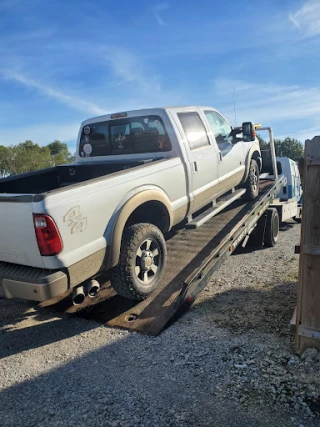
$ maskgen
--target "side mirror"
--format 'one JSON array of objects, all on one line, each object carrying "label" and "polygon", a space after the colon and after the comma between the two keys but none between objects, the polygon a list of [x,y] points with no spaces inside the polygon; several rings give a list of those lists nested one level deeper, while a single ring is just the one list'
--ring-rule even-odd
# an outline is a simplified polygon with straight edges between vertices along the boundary
[{"label": "side mirror", "polygon": [[242,124],[243,140],[246,141],[255,141],[256,133],[254,124],[251,122],[245,122]]},{"label": "side mirror", "polygon": [[241,141],[242,141],[242,127],[234,127],[231,132],[230,135],[231,138],[232,136],[232,144],[235,144]]}]

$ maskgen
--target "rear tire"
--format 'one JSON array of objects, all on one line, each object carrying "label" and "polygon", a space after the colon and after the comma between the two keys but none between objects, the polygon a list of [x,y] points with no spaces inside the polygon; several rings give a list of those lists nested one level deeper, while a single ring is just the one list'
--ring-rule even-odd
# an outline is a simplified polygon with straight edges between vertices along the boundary
[{"label": "rear tire", "polygon": [[156,226],[148,223],[139,223],[131,226],[125,229],[120,252],[119,264],[112,270],[111,280],[111,284],[118,294],[129,299],[142,300],[146,298],[159,284],[165,269],[167,257],[166,243],[162,233]]},{"label": "rear tire", "polygon": [[265,246],[269,247],[273,247],[275,246],[278,239],[279,229],[279,217],[277,209],[273,208],[271,208],[267,210],[267,214],[265,231],[264,242]]},{"label": "rear tire", "polygon": [[255,159],[251,159],[248,177],[245,183],[246,192],[244,197],[248,200],[253,200],[257,198],[259,194],[259,169],[257,161]]}]

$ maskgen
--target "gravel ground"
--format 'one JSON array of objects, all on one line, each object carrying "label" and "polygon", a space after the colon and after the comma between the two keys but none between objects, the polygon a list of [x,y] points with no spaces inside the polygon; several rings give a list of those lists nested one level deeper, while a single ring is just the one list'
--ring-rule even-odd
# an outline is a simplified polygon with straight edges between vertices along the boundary
[{"label": "gravel ground", "polygon": [[0,300],[0,425],[20,427],[43,426],[223,426],[231,427],[264,426],[320,426],[320,357],[317,351],[309,351],[300,359],[293,354],[293,339],[288,326],[295,305],[298,257],[293,254],[295,244],[299,242],[300,225],[289,224],[281,232],[277,247],[251,252],[239,252],[231,257],[217,273],[188,313],[158,337],[154,338],[108,328],[89,320],[65,316],[46,310],[39,311],[33,302]]}]

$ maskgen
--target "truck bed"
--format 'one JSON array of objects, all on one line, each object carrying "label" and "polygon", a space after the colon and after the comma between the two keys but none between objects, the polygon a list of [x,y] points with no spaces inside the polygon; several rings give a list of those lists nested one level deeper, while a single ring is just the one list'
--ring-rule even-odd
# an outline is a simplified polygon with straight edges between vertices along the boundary
[{"label": "truck bed", "polygon": [[10,177],[4,178],[0,180],[0,194],[41,194],[71,185],[78,184],[92,179],[101,177],[116,173],[148,163],[154,160],[139,160],[110,162],[88,163],[63,165],[51,168]]}]

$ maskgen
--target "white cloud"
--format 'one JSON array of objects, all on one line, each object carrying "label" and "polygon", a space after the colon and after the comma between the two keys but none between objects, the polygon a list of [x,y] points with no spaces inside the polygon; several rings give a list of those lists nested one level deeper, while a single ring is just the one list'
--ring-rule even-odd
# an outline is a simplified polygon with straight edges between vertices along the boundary
[{"label": "white cloud", "polygon": [[151,88],[154,91],[161,91],[161,86],[157,76],[151,76],[145,72],[143,64],[137,56],[126,50],[119,47],[110,47],[102,49],[106,59],[118,80],[112,84],[115,85],[130,83],[135,83],[135,85],[131,85],[132,92],[136,89],[150,91]]},{"label": "white cloud", "polygon": [[101,115],[105,113],[105,110],[93,103],[82,99],[71,96],[61,91],[56,90],[45,84],[36,81],[27,77],[23,74],[19,72],[13,72],[3,71],[2,73],[7,79],[16,81],[29,88],[34,89],[43,94],[51,98],[55,99],[64,104],[70,107],[75,110],[78,110],[83,112],[97,115]]},{"label": "white cloud", "polygon": [[[246,121],[251,120],[256,123],[261,123],[266,126],[277,126],[280,130],[285,122],[285,127],[292,130],[289,134],[293,134],[298,138],[305,138],[308,133],[320,133],[320,125],[318,125],[320,113],[320,87],[302,87],[297,85],[285,86],[270,84],[259,84],[238,80],[216,80],[214,83],[214,95],[217,102],[221,101],[220,105],[220,110],[225,113],[228,118],[234,117],[233,104],[233,87],[235,91],[235,97],[237,117],[237,124]],[[305,125],[306,120],[310,125],[307,129]],[[299,128],[304,125],[304,129]]]},{"label": "white cloud", "polygon": [[[295,133],[294,137],[299,140],[299,141],[304,142],[308,139],[312,139],[315,136],[320,136],[320,125],[316,125],[308,128],[303,129]],[[277,136],[279,139],[283,139],[288,136],[288,134],[285,134]]]},{"label": "white cloud", "polygon": [[312,37],[320,34],[320,4],[319,0],[310,0],[305,2],[305,3],[301,8],[294,12],[289,14],[289,19],[297,29],[298,29],[303,33],[305,37]]},{"label": "white cloud", "polygon": [[289,16],[289,20],[293,23],[296,28],[300,29],[301,27],[301,26],[298,20],[290,13]]},{"label": "white cloud", "polygon": [[165,26],[166,24],[165,19],[164,21],[162,12],[165,12],[169,7],[170,6],[166,3],[158,3],[154,8],[154,9],[153,13],[156,20],[160,26]]},{"label": "white cloud", "polygon": [[17,127],[11,128],[0,129],[0,145],[5,145],[5,146],[17,144],[26,140],[31,140],[41,145],[46,145],[57,139],[63,142],[70,144],[70,147],[74,147],[74,143],[77,137],[80,126],[80,122],[78,123],[72,123],[68,124],[62,123],[51,123],[29,126],[18,128]]}]

